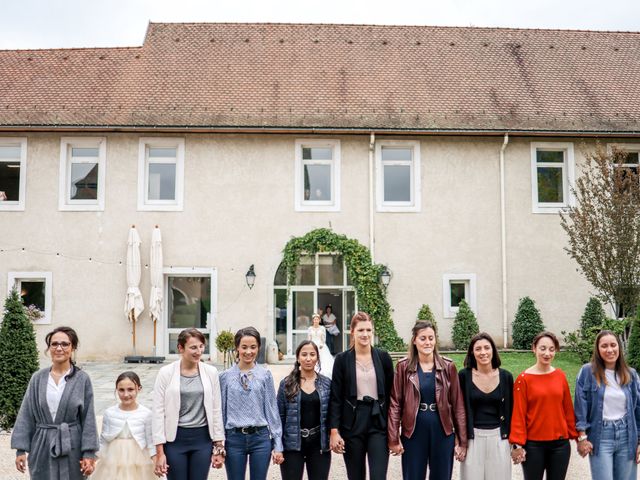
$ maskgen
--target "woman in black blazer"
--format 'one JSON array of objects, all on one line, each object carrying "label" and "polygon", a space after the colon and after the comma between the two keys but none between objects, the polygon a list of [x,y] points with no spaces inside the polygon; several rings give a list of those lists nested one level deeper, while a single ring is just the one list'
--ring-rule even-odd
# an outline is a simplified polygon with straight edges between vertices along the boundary
[{"label": "woman in black blazer", "polygon": [[372,346],[373,336],[373,324],[368,314],[363,312],[357,312],[353,317],[350,324],[351,342],[350,349],[337,355],[335,359],[332,377],[331,398],[329,414],[330,446],[334,452],[344,454],[348,480],[364,480],[366,475],[365,459],[369,462],[370,480],[385,480],[387,472],[389,451],[387,444],[387,415],[391,390],[393,383],[393,364],[389,354]]}]

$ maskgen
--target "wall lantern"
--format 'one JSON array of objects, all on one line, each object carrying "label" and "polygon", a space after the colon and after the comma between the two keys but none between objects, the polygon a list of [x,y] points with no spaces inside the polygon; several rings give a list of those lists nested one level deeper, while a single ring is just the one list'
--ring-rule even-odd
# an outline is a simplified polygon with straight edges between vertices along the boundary
[{"label": "wall lantern", "polygon": [[391,278],[391,274],[387,268],[388,267],[384,266],[382,271],[380,274],[380,280],[384,289],[386,290],[390,282]]},{"label": "wall lantern", "polygon": [[247,285],[250,289],[252,289],[255,283],[256,273],[255,275],[254,265],[252,264],[247,272],[245,276]]}]

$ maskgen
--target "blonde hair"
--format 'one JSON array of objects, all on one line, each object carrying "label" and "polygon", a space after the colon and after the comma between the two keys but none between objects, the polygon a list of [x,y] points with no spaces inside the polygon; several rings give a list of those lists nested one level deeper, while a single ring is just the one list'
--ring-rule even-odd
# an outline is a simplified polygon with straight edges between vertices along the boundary
[{"label": "blonde hair", "polygon": [[353,348],[355,345],[354,331],[358,323],[365,321],[371,322],[373,329],[373,323],[370,316],[365,312],[359,311],[351,318],[350,329],[350,343],[349,348]]}]

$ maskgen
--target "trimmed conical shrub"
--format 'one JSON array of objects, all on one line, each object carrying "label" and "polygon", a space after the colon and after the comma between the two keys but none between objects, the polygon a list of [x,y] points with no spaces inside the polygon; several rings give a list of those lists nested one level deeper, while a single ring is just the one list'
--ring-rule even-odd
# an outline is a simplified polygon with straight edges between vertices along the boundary
[{"label": "trimmed conical shrub", "polygon": [[437,327],[437,324],[434,316],[428,304],[423,304],[418,312],[417,317],[417,321],[427,321],[431,323],[435,326]]},{"label": "trimmed conical shrub", "polygon": [[518,308],[512,327],[513,348],[527,350],[532,348],[533,340],[537,334],[545,330],[545,327],[542,321],[540,313],[536,307],[534,301],[529,297],[525,297],[520,300]]},{"label": "trimmed conical shrub", "polygon": [[33,326],[27,315],[17,291],[13,289],[5,301],[3,320],[0,329],[0,429],[9,429],[13,427],[30,379],[39,366],[35,334]]},{"label": "trimmed conical shrub", "polygon": [[460,350],[466,350],[470,344],[471,338],[479,332],[479,327],[474,313],[470,308],[465,300],[462,300],[459,305],[452,327],[452,339],[455,349]]},{"label": "trimmed conical shrub", "polygon": [[585,310],[581,318],[580,329],[583,336],[586,336],[592,327],[600,327],[606,319],[606,315],[600,300],[594,297],[591,297],[586,305]]}]

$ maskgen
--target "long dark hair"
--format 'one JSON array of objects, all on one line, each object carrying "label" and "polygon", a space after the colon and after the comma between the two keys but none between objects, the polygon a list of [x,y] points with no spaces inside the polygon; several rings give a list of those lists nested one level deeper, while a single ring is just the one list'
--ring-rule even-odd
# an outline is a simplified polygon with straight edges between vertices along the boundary
[{"label": "long dark hair", "polygon": [[613,331],[607,330],[602,330],[597,334],[591,361],[592,371],[598,385],[607,385],[607,382],[605,372],[605,364],[599,352],[599,344],[602,337],[609,335],[614,337],[618,345],[619,354],[615,366],[615,374],[619,381],[620,385],[625,385],[631,382],[631,377],[627,363],[625,361],[619,338]]},{"label": "long dark hair", "polygon": [[297,346],[295,354],[296,358],[293,369],[285,379],[284,383],[285,395],[288,401],[294,401],[296,396],[300,390],[301,379],[301,375],[299,357],[301,349],[305,346],[310,344],[313,345],[315,351],[318,359],[318,366],[320,362],[318,346],[311,340],[304,340]]},{"label": "long dark hair", "polygon": [[[57,327],[45,336],[45,342],[47,346],[46,354],[50,349],[51,340],[54,335],[58,333],[62,333],[66,334],[69,339],[71,346],[74,351],[78,349],[79,340],[78,336],[74,329],[70,327],[64,326]],[[71,378],[75,375],[76,371],[80,369],[73,358],[70,358],[71,370],[69,374],[65,376],[65,381]]]},{"label": "long dark hair", "polygon": [[252,337],[256,340],[258,347],[258,354],[261,347],[261,339],[260,334],[256,328],[249,326],[241,329],[237,331],[234,337],[234,343],[236,351],[236,360],[240,359],[239,358],[239,354],[238,350],[241,341],[243,337],[247,336]]},{"label": "long dark hair", "polygon": [[472,338],[469,345],[467,354],[464,360],[464,365],[466,368],[477,369],[477,362],[475,357],[474,352],[475,343],[481,340],[485,340],[489,342],[491,346],[492,352],[492,356],[491,365],[493,369],[499,368],[501,364],[501,361],[494,341],[490,335],[485,332],[481,332]]},{"label": "long dark hair", "polygon": [[435,338],[434,350],[433,351],[434,361],[441,359],[437,349],[437,330],[434,324],[428,321],[417,321],[412,329],[412,335],[408,352],[408,369],[411,371],[416,370],[419,359],[417,348],[414,342],[419,332],[420,331],[427,328],[431,328],[434,332]]}]

